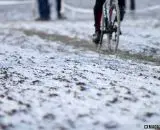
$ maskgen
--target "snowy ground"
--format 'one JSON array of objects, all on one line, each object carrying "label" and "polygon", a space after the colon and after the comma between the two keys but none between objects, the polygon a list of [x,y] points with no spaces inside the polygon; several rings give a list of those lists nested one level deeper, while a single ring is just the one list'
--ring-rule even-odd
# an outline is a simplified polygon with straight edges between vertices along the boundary
[{"label": "snowy ground", "polygon": [[[159,32],[160,28],[159,20],[155,19],[144,19],[146,20],[139,19],[135,19],[133,22],[133,19],[128,19],[123,22],[122,27],[123,34],[121,38],[119,49],[122,51],[128,52],[131,54],[140,54],[146,56],[150,56],[156,59],[160,62],[160,34]],[[10,28],[22,30],[29,30],[35,33],[36,35],[36,32],[41,32],[50,35],[55,34],[63,36],[67,36],[73,38],[77,38],[81,40],[85,40],[89,41],[89,44],[93,45],[91,42],[91,36],[94,31],[93,25],[93,21],[71,21],[67,20],[69,21],[57,21],[45,23],[46,22],[29,22],[31,21],[23,22],[10,22],[0,23],[0,27],[5,28]],[[145,25],[151,25],[149,26],[145,27],[147,26]]]},{"label": "snowy ground", "polygon": [[0,95],[1,99],[0,106],[0,125],[2,129],[14,129],[18,130],[41,129],[70,129],[68,130],[75,129],[80,130],[84,129],[91,130],[100,130],[112,128],[115,129],[143,129],[143,124],[158,124],[160,117],[159,113],[160,109],[159,98],[160,75],[159,66],[147,65],[135,62],[131,60],[124,60],[117,58],[114,56],[104,56],[99,62],[99,56],[97,53],[90,51],[85,51],[83,52],[66,45],[44,40],[36,36],[29,37],[21,32],[5,29],[0,32],[0,38],[3,43],[0,46],[0,53],[1,65],[0,80],[1,88]]},{"label": "snowy ground", "polygon": [[[146,16],[141,18],[137,17],[131,17],[127,16],[122,26],[123,34],[121,38],[119,49],[120,49],[118,56],[109,54],[103,54],[99,55],[90,39],[93,29],[93,21],[89,20],[85,21],[74,20],[60,21],[55,20],[47,23],[46,22],[20,21],[11,21],[5,20],[0,22],[0,107],[0,130],[111,130],[144,130],[144,124],[160,125],[160,41],[160,26],[158,17]],[[21,17],[17,15],[16,19]],[[28,18],[29,15],[24,15]],[[6,16],[10,19],[9,15]]]}]

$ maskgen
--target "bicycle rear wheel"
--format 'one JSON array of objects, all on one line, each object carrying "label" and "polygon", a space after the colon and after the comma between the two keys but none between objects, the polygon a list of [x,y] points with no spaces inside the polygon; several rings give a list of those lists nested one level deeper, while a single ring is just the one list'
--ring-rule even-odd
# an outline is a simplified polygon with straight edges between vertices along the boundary
[{"label": "bicycle rear wheel", "polygon": [[117,24],[117,29],[115,35],[115,41],[116,45],[115,48],[115,52],[117,52],[119,43],[120,29],[121,24],[120,26],[121,23],[120,18],[120,10],[118,2],[118,0],[116,0],[115,5],[116,12]]},{"label": "bicycle rear wheel", "polygon": [[[108,8],[107,7],[108,1],[106,0],[106,1],[103,6],[102,16],[101,25],[101,32],[99,46],[99,51],[102,46],[103,42],[104,34],[106,34],[106,31],[108,27],[108,13],[107,15],[108,9],[107,11]],[[108,43],[108,42],[107,41],[107,43]]]},{"label": "bicycle rear wheel", "polygon": [[109,4],[108,2],[108,30],[107,37],[108,47],[110,51],[117,52],[118,47],[119,43],[120,27],[120,12],[119,7],[118,0],[108,0]]}]

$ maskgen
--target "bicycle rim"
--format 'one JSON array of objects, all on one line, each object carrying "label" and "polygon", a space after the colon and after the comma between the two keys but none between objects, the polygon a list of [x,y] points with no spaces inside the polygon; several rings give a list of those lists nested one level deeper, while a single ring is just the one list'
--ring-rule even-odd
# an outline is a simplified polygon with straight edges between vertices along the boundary
[{"label": "bicycle rim", "polygon": [[[108,15],[109,19],[109,23],[108,21],[111,31],[110,33],[109,31],[107,38],[108,38],[108,42],[109,50],[115,52],[117,52],[119,42],[120,28],[120,13],[119,9],[118,0],[110,0],[109,13],[109,17]],[[113,33],[115,37],[114,38],[113,40]],[[116,18],[116,23],[115,21]],[[115,30],[114,32],[112,31]]]},{"label": "bicycle rim", "polygon": [[105,12],[102,12],[101,26],[101,32],[100,39],[98,47],[98,51],[100,51],[101,48],[103,43],[104,31],[106,27],[105,22],[106,22],[104,17],[105,13],[104,15]]},{"label": "bicycle rim", "polygon": [[[108,15],[108,27],[109,29],[112,24],[112,15],[113,11],[112,4],[112,0],[110,0],[108,4],[109,4],[109,5],[108,9],[109,7]],[[109,33],[107,33],[107,38],[108,48],[111,53],[112,49],[111,43],[112,45],[111,41],[112,39],[112,35],[109,31]]]},{"label": "bicycle rim", "polygon": [[100,43],[99,41],[100,47],[102,45],[103,41],[104,32],[105,28],[105,21],[104,14],[102,12],[102,17],[101,30]]},{"label": "bicycle rim", "polygon": [[119,43],[120,29],[120,11],[119,7],[118,0],[116,0],[115,5],[116,10],[117,22],[117,28],[115,41],[116,45],[115,48],[115,52],[117,52]]}]

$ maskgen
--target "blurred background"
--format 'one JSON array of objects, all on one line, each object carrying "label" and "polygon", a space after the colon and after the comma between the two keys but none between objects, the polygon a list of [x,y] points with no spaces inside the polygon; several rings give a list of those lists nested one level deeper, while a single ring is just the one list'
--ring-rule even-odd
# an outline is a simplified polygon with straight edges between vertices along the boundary
[{"label": "blurred background", "polygon": [[[33,4],[35,0],[0,0],[0,21],[27,20],[32,20],[36,18],[38,14],[37,12],[35,17],[35,15],[33,15],[33,10],[37,8],[35,7],[38,7]],[[82,1],[76,0],[63,0],[62,8],[64,8],[62,10],[68,18],[69,19],[84,19],[82,20],[88,19],[92,19],[93,17],[92,10],[95,0],[80,0]],[[159,13],[160,9],[160,0],[136,0],[136,9],[135,14],[136,18],[146,18],[151,17],[158,18],[160,17]],[[53,20],[56,18],[55,4],[55,0],[49,0],[50,3],[52,8],[51,9],[52,16],[51,16]],[[130,15],[129,7],[130,5],[130,0],[126,0],[127,4],[128,12],[126,17],[129,17]]]}]

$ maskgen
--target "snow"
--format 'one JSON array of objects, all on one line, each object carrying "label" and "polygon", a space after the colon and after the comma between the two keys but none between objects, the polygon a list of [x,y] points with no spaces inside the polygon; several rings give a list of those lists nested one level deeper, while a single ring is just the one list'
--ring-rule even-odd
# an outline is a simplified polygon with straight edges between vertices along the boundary
[{"label": "snow", "polygon": [[[127,16],[122,25],[123,34],[120,39],[119,53],[126,52],[129,56],[133,53],[132,57],[126,58],[119,55],[107,54],[99,54],[90,39],[94,30],[93,25],[93,21],[89,20],[84,21],[80,20],[72,20],[60,21],[56,20],[49,22],[19,21],[10,21],[0,22],[0,99],[0,130],[88,130],[142,130],[146,124],[153,125],[159,125],[160,121],[160,90],[160,68],[159,64],[160,50],[160,46],[159,19],[157,18],[144,17],[140,18]],[[157,60],[152,61],[148,59],[137,59],[136,55],[151,56]]]},{"label": "snow", "polygon": [[27,36],[22,31],[18,31],[11,29],[1,29],[0,34],[1,43],[0,48],[1,71],[0,76],[1,89],[0,94],[1,99],[0,106],[0,122],[2,128],[6,127],[10,129],[23,130],[33,129],[37,130],[42,129],[48,130],[52,129],[56,130],[63,129],[75,129],[79,130],[84,129],[98,130],[96,129],[104,130],[113,127],[113,129],[126,130],[131,128],[134,130],[143,129],[143,125],[151,122],[155,123],[159,123],[159,110],[160,112],[159,95],[160,77],[159,66],[140,63],[130,60],[124,60],[112,55],[103,55],[99,62],[99,53],[92,51],[79,51],[79,49],[68,46],[62,43],[57,43],[52,41],[48,41],[36,36]]},{"label": "snow", "polygon": [[[156,24],[159,22],[157,19],[144,20],[140,19],[135,19],[133,22],[133,19],[125,20],[122,26],[123,36],[121,36],[121,39],[119,48],[120,50],[127,51],[134,54],[140,53],[147,56],[159,57],[160,55],[160,42],[159,36],[160,38],[159,31],[160,27]],[[36,23],[37,22],[32,22],[26,21],[28,22],[9,22],[0,24],[1,27],[6,28],[20,29],[27,30],[31,30],[43,32],[47,34],[58,34],[67,36],[72,37],[76,37],[80,39],[85,39],[89,41],[90,41],[91,37],[91,35],[94,31],[93,26],[93,21],[55,21],[47,23],[40,22]],[[146,27],[145,28],[146,25],[151,25]]]}]

